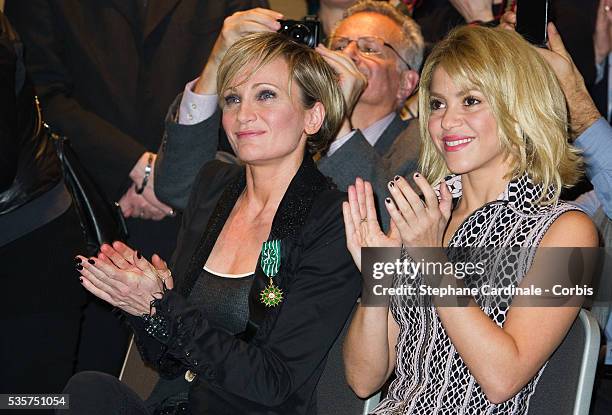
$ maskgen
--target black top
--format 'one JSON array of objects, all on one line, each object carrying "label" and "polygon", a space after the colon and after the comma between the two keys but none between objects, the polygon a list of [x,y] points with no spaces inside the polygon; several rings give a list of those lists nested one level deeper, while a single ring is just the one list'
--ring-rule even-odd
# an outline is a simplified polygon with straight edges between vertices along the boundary
[{"label": "black top", "polygon": [[279,240],[281,245],[280,268],[273,281],[283,290],[284,298],[280,306],[265,308],[259,300],[261,290],[268,285],[268,280],[258,262],[249,298],[249,320],[246,331],[236,336],[214,327],[201,308],[190,305],[186,300],[191,292],[221,230],[245,185],[244,167],[216,161],[205,164],[194,185],[188,206],[184,213],[176,251],[171,266],[175,279],[175,289],[167,291],[155,305],[157,314],[166,318],[169,335],[166,339],[147,335],[141,318],[130,317],[129,321],[134,330],[136,343],[144,360],[158,369],[161,376],[169,378],[183,377],[188,369],[197,375],[191,384],[189,398],[190,412],[201,414],[291,414],[317,414],[316,387],[324,368],[328,352],[338,336],[354,305],[360,290],[361,278],[347,249],[341,207],[347,195],[336,190],[316,168],[310,157],[305,157],[304,162],[292,180],[275,214],[269,240]]},{"label": "black top", "polygon": [[254,274],[239,277],[233,276],[231,277],[214,274],[205,269],[203,269],[189,296],[189,301],[193,304],[198,304],[202,305],[202,310],[205,312],[213,327],[224,330],[231,334],[237,334],[245,330],[249,315],[248,302],[248,295],[253,282]]},{"label": "black top", "polygon": [[[188,299],[189,303],[200,306],[213,327],[226,331],[230,334],[236,334],[245,330],[249,315],[248,304],[248,296],[254,278],[254,274],[238,277],[230,277],[217,275],[203,269]],[[171,380],[160,378],[154,389],[146,402],[147,406],[152,412],[157,409],[188,400],[189,383],[182,376]]]}]

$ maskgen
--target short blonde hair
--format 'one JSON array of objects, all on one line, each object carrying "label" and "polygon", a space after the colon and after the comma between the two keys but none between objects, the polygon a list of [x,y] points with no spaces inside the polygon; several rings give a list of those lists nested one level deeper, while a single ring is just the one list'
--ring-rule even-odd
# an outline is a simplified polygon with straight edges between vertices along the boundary
[{"label": "short blonde hair", "polygon": [[506,29],[465,26],[455,29],[443,40],[436,45],[426,61],[422,72],[419,91],[420,125],[422,144],[420,167],[431,183],[438,183],[449,171],[442,156],[434,144],[428,132],[428,123],[431,112],[430,105],[430,91],[433,71],[441,66],[459,88],[478,90],[486,97],[497,123],[500,145],[506,150],[513,167],[506,178],[517,178],[526,173],[537,183],[554,190],[553,196],[544,191],[539,202],[552,203],[557,201],[563,187],[568,187],[576,183],[582,175],[582,160],[577,149],[569,144],[567,113],[565,99],[555,74],[546,62],[529,43],[516,33]]},{"label": "short blonde hair", "polygon": [[[341,125],[345,115],[346,109],[345,103],[336,73],[325,61],[322,56],[312,49],[293,41],[284,35],[272,32],[266,32],[249,35],[236,42],[226,53],[219,67],[217,81],[217,93],[221,97],[223,91],[232,87],[236,77],[245,68],[249,67],[250,73],[254,73],[268,63],[279,57],[284,59],[288,66],[290,75],[289,84],[289,91],[293,80],[300,86],[301,95],[300,99],[305,109],[312,108],[316,102],[321,102],[325,110],[325,118],[319,131],[308,137],[308,148],[312,154],[326,149],[335,137]],[[223,105],[222,99],[219,104]]]}]

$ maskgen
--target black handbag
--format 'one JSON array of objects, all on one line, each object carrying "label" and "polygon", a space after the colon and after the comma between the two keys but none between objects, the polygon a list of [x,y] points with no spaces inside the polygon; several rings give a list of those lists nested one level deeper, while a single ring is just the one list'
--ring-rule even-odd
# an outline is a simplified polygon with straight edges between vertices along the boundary
[{"label": "black handbag", "polygon": [[128,234],[127,226],[118,202],[112,204],[107,201],[90,175],[86,172],[78,158],[77,154],[71,146],[68,138],[51,132],[47,126],[48,133],[54,144],[62,167],[65,183],[72,197],[74,205],[77,211],[87,247],[88,255],[94,255],[98,252],[101,245],[105,243],[111,243],[117,240],[126,241]]}]

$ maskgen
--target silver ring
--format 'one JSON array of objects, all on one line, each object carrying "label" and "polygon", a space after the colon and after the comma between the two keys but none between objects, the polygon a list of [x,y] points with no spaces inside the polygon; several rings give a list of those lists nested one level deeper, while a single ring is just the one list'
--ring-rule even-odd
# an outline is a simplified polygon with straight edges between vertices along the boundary
[{"label": "silver ring", "polygon": [[171,277],[172,277],[172,273],[171,270],[168,269],[169,274],[165,277],[163,277],[159,274],[158,273],[158,277],[161,281],[164,286],[166,285],[165,281]]}]

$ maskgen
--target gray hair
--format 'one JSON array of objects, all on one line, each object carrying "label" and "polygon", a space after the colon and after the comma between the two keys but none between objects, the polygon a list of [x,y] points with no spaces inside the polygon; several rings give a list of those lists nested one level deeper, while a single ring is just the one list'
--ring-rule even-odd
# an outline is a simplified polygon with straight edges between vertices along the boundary
[{"label": "gray hair", "polygon": [[351,7],[347,9],[342,20],[339,23],[343,20],[355,14],[365,12],[375,13],[386,16],[392,20],[401,28],[402,36],[402,41],[398,51],[409,64],[412,69],[419,71],[423,61],[424,47],[424,40],[419,25],[410,17],[402,13],[387,2],[383,1],[361,0]]}]

